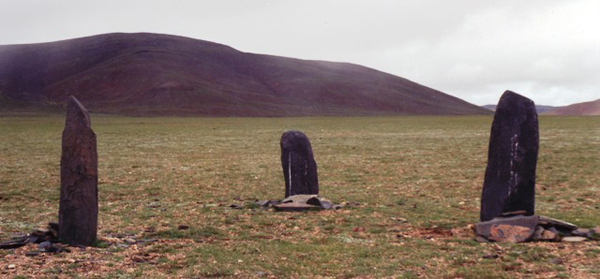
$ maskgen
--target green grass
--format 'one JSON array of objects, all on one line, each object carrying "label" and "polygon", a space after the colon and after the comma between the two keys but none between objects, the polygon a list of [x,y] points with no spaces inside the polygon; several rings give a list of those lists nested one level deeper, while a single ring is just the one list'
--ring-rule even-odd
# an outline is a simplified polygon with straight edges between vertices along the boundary
[{"label": "green grass", "polygon": [[[139,248],[92,248],[62,256],[82,260],[61,271],[74,276],[107,277],[313,277],[318,275],[336,277],[506,277],[597,276],[600,262],[598,241],[571,245],[551,243],[508,245],[480,244],[474,241],[467,225],[478,221],[481,189],[486,163],[491,117],[372,117],[338,118],[135,118],[92,115],[92,125],[98,139],[100,212],[99,237],[125,235],[137,238],[155,238],[160,240]],[[64,123],[63,116],[45,117],[0,117],[0,240],[8,239],[13,233],[24,233],[57,220],[60,179],[61,134]],[[565,220],[585,227],[600,226],[600,161],[600,117],[540,117],[540,151],[538,163],[536,213]],[[321,195],[337,203],[346,201],[357,205],[338,211],[293,213],[270,212],[249,206],[242,210],[228,208],[231,203],[250,205],[257,199],[282,199],[284,191],[279,145],[281,133],[295,128],[306,133],[310,139],[318,166]],[[59,262],[49,261],[42,267],[28,262],[9,272],[4,267],[14,261],[31,261],[18,251],[0,251],[0,276],[47,274],[61,269]],[[549,262],[554,257],[564,258],[564,265]],[[495,253],[500,255],[495,260],[482,257]],[[178,230],[179,225],[188,225],[188,230]],[[132,261],[135,256],[145,258],[140,262]]]}]

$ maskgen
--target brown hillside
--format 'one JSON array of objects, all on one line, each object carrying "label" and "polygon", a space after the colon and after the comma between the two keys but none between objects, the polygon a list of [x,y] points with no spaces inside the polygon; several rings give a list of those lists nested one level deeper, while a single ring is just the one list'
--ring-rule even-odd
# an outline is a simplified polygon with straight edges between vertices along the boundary
[{"label": "brown hillside", "polygon": [[93,112],[139,115],[266,116],[345,115],[451,114],[490,114],[491,112],[446,94],[399,77],[361,66],[351,64],[304,60],[240,52],[230,47],[210,42],[175,36],[142,33],[130,34],[116,33],[49,43],[0,46],[0,103],[0,107],[51,107],[62,106],[69,95],[74,95]]},{"label": "brown hillside", "polygon": [[545,113],[549,115],[600,115],[600,99],[593,101],[574,104],[567,106],[551,110]]}]

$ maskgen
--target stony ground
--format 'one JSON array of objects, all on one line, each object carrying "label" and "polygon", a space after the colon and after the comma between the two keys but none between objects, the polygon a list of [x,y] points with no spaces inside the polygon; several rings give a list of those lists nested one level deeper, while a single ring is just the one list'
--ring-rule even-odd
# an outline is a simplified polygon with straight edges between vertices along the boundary
[{"label": "stony ground", "polygon": [[[0,252],[0,277],[97,277],[101,278],[158,277],[415,277],[448,278],[483,277],[596,278],[600,276],[600,243],[596,241],[577,243],[545,242],[518,244],[476,242],[469,225],[478,221],[480,192],[484,174],[491,117],[303,118],[274,119],[170,118],[128,118],[92,115],[92,126],[98,136],[100,220],[99,241],[94,247],[83,248],[71,247],[68,253],[37,253],[37,244]],[[58,217],[60,138],[64,119],[59,116],[44,117],[0,117],[0,240],[41,228]],[[571,222],[582,227],[600,226],[599,164],[600,122],[598,117],[540,117],[540,147],[536,201],[537,213]],[[253,205],[256,200],[283,198],[284,189],[279,158],[279,136],[288,129],[300,129],[310,137],[318,166],[322,197],[348,205],[340,210],[294,213],[265,210]]]}]

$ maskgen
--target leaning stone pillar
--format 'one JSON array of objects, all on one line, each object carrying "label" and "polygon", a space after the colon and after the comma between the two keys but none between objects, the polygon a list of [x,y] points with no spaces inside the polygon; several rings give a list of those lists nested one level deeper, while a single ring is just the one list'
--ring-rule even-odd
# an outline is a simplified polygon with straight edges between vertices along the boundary
[{"label": "leaning stone pillar", "polygon": [[61,176],[61,184],[59,214],[59,237],[61,241],[74,245],[90,245],[96,240],[97,234],[98,204],[98,195],[97,182],[98,176],[97,165],[96,134],[92,131],[89,113],[75,97],[70,96],[68,101],[65,126],[62,137]]},{"label": "leaning stone pillar", "polygon": [[488,160],[483,187],[481,203],[480,221],[487,221],[509,212],[524,211],[524,215],[533,215],[535,206],[535,186],[536,168],[539,142],[537,114],[534,101],[510,91],[506,91],[502,96],[497,106],[491,130],[488,154]]},{"label": "leaning stone pillar", "polygon": [[318,183],[317,166],[313,156],[312,149],[308,137],[300,131],[288,131],[282,135],[280,143],[281,145],[281,159],[285,183],[285,197],[302,194],[318,194]]}]

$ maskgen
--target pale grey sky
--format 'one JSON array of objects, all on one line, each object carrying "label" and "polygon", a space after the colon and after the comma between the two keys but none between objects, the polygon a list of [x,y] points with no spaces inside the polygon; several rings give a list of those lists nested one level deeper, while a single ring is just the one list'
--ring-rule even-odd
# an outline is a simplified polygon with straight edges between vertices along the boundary
[{"label": "pale grey sky", "polygon": [[383,0],[372,1],[344,0],[223,0],[203,1],[101,0],[0,0],[0,45],[43,42],[114,32],[149,32],[179,35],[226,44],[241,51],[301,58],[356,63],[406,78],[479,105],[497,103],[502,92],[508,89],[523,94],[541,105],[563,105],[600,99],[600,1],[596,0],[506,0],[502,1],[480,0],[433,1]]}]

